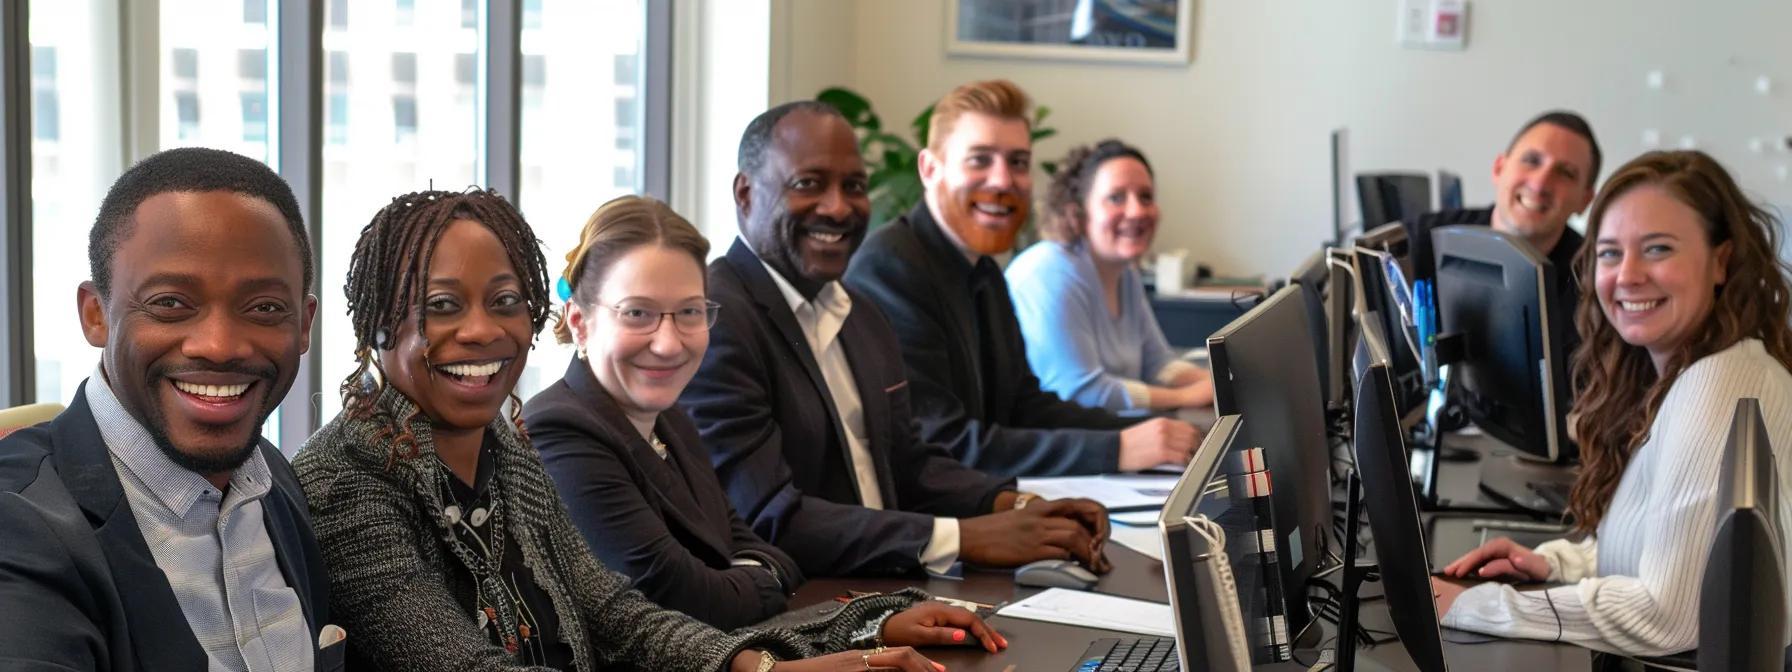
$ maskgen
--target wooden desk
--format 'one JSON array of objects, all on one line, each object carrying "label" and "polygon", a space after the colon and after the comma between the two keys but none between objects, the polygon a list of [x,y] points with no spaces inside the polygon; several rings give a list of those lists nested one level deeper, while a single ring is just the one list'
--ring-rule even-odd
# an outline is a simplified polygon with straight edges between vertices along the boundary
[{"label": "wooden desk", "polygon": [[[936,647],[924,649],[925,654],[954,672],[1002,672],[1012,665],[1015,672],[1067,672],[1091,642],[1099,638],[1137,636],[1096,629],[997,617],[989,621],[1010,641],[1011,648],[995,656],[971,647]],[[816,579],[803,586],[791,602],[794,609],[826,608],[835,596],[850,590],[885,591],[917,586],[934,594],[996,605],[1032,595],[1037,589],[1014,586],[1010,572],[969,571],[963,581],[936,579]],[[1444,644],[1452,670],[1523,670],[1529,672],[1589,670],[1589,651],[1577,647],[1539,642],[1500,641],[1473,645]],[[1127,549],[1110,543],[1108,553],[1115,570],[1102,578],[1096,589],[1100,592],[1161,602],[1168,601],[1161,563]],[[1358,651],[1357,662],[1361,670],[1416,670],[1412,661],[1396,643]],[[1372,600],[1361,609],[1362,622],[1373,629],[1392,630],[1383,603]],[[1289,663],[1257,668],[1264,670],[1305,670],[1304,666]],[[1298,659],[1312,663],[1317,657],[1316,651],[1297,652]]]}]

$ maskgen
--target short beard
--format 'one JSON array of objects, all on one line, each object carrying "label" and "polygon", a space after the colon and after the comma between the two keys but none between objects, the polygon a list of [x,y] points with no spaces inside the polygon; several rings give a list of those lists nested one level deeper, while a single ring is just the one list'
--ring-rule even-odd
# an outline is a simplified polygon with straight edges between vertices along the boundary
[{"label": "short beard", "polygon": [[222,455],[197,455],[184,452],[175,446],[159,425],[152,424],[147,428],[154,443],[162,453],[178,466],[202,475],[206,475],[232,472],[247,462],[259,447],[263,437],[261,430],[265,416],[255,426],[246,444],[235,451]]}]

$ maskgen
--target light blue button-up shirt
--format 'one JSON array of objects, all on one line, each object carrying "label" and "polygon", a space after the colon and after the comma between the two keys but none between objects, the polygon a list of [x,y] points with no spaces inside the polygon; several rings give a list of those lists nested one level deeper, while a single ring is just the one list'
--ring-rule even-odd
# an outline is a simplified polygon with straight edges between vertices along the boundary
[{"label": "light blue button-up shirt", "polygon": [[157,565],[164,571],[194,636],[207,654],[211,672],[297,672],[313,670],[315,649],[298,595],[282,575],[265,521],[261,500],[272,488],[272,473],[259,449],[233,473],[227,492],[222,493],[201,475],[174,463],[157,447],[149,432],[124,409],[98,366],[86,385],[87,399],[137,523]]}]

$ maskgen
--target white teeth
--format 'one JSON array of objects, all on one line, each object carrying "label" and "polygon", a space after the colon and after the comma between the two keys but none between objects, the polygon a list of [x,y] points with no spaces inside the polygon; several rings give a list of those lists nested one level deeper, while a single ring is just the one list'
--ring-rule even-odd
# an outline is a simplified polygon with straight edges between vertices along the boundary
[{"label": "white teeth", "polygon": [[1535,212],[1541,212],[1545,209],[1543,205],[1521,193],[1517,195],[1516,200],[1520,206]]},{"label": "white teeth", "polygon": [[1002,216],[1010,215],[1011,209],[994,203],[978,203],[974,205],[974,209],[987,214]]},{"label": "white teeth", "polygon": [[808,236],[824,243],[832,243],[837,242],[843,239],[844,235],[840,233],[818,232],[808,232]]},{"label": "white teeth", "polygon": [[457,376],[470,377],[482,377],[495,375],[502,367],[502,362],[491,362],[483,364],[457,364],[438,367],[443,371]]},{"label": "white teeth", "polygon": [[251,384],[221,385],[205,385],[188,383],[181,381],[173,381],[174,386],[181,391],[191,395],[215,398],[232,398],[240,396],[249,388]]},{"label": "white teeth", "polygon": [[1622,309],[1629,312],[1642,312],[1653,308],[1661,304],[1662,300],[1656,300],[1643,302],[1623,301],[1619,302]]}]

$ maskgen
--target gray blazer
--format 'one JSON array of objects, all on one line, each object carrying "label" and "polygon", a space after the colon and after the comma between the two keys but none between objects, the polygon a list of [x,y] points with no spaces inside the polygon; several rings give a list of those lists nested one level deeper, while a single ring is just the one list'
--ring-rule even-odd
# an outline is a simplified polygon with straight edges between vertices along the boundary
[{"label": "gray blazer", "polygon": [[[510,670],[522,668],[502,649],[491,645],[470,616],[476,593],[472,581],[458,571],[444,541],[448,528],[442,514],[444,503],[430,471],[436,468],[429,424],[411,401],[390,387],[378,398],[371,418],[341,414],[310,439],[293,464],[308,498],[331,582],[332,612],[350,633],[350,658],[387,670]],[[618,669],[720,671],[743,648],[765,649],[784,660],[815,655],[814,641],[846,641],[865,622],[882,623],[877,614],[908,606],[917,596],[896,593],[857,601],[823,621],[800,625],[801,633],[784,630],[722,632],[649,601],[622,576],[605,568],[590,552],[572,524],[535,452],[504,418],[498,418],[487,427],[503,446],[496,459],[507,530],[560,619],[562,638],[573,649],[577,670]],[[390,439],[381,416],[408,419],[420,455],[387,465]]]}]

